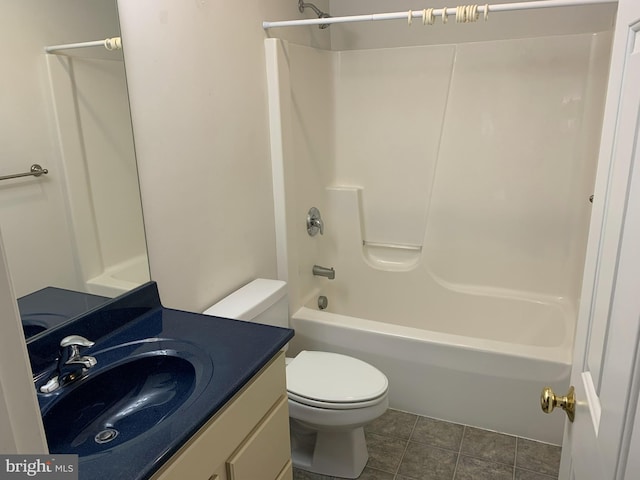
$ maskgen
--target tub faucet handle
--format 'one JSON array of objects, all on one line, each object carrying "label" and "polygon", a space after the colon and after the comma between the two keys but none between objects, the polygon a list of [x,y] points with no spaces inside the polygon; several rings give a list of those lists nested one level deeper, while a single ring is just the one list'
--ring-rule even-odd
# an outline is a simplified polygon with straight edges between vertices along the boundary
[{"label": "tub faucet handle", "polygon": [[308,212],[306,221],[307,225],[307,231],[310,236],[315,236],[319,231],[321,235],[324,233],[324,224],[320,212],[316,207],[312,207]]}]

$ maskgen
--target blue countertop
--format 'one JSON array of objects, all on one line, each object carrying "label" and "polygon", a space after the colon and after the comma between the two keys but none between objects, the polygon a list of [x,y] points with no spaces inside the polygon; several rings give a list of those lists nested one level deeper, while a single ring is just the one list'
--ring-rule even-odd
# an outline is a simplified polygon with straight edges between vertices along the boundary
[{"label": "blue countertop", "polygon": [[111,300],[111,298],[49,286],[24,296],[17,299],[18,306],[23,326],[24,334],[27,339],[48,329],[52,328],[102,305]]},{"label": "blue countertop", "polygon": [[79,476],[80,480],[148,479],[201,427],[247,383],[293,336],[293,330],[169,309],[161,307],[155,282],[150,283],[109,303],[104,307],[52,330],[27,346],[30,352],[36,387],[44,382],[51,372],[60,339],[69,334],[80,334],[94,341],[95,345],[82,352],[87,355],[95,355],[99,363],[89,370],[86,376],[52,394],[38,394],[43,417],[55,405],[57,396],[67,395],[110,367],[109,358],[117,348],[126,345],[128,358],[144,356],[152,344],[190,359],[194,367],[195,385],[189,394],[188,400],[177,407],[170,416],[146,431],[129,438],[125,432],[110,442],[97,446],[92,443],[88,454],[83,450],[82,439],[69,439],[67,451],[51,451],[51,453],[79,453]]}]

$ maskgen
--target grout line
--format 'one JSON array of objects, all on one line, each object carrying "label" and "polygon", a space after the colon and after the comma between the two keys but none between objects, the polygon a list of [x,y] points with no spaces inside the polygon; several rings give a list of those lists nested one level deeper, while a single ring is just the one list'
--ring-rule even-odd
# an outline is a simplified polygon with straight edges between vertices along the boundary
[{"label": "grout line", "polygon": [[542,473],[538,471],[527,468],[522,467],[518,467],[519,470],[528,472],[533,473],[543,478],[556,479],[557,479],[557,475],[551,475],[546,473]]},{"label": "grout line", "polygon": [[465,424],[463,427],[463,432],[458,451],[459,456],[462,452],[462,447],[464,439],[466,432],[467,427]]},{"label": "grout line", "polygon": [[515,480],[516,476],[516,465],[518,449],[518,442],[519,438],[520,437],[516,436],[516,440],[514,456],[513,465],[513,475],[512,473],[513,480]]},{"label": "grout line", "polygon": [[454,471],[453,475],[452,480],[455,480],[456,475],[459,462],[461,455],[462,450],[462,446],[464,439],[467,427],[465,424],[463,427],[463,431],[460,443],[458,450],[455,467],[454,466]]},{"label": "grout line", "polygon": [[415,418],[414,424],[409,435],[408,440],[411,440],[413,436],[413,434],[416,428],[418,422],[421,416],[420,415],[416,415],[416,420]]},{"label": "grout line", "polygon": [[[516,476],[516,469],[520,468],[522,470],[528,471],[540,475],[545,478],[549,478],[549,480],[553,480],[558,478],[547,474],[543,474],[534,470],[517,466],[517,457],[519,441],[526,440],[538,443],[546,443],[529,439],[515,435],[502,432],[479,428],[460,423],[452,422],[422,415],[417,415],[408,438],[397,437],[393,435],[382,435],[388,437],[405,440],[406,442],[404,450],[400,458],[400,461],[394,473],[394,480],[400,475],[399,470],[408,449],[409,443],[412,439],[420,417],[438,421],[460,425],[464,428],[461,441],[457,450],[457,457],[452,480],[455,480],[455,477],[458,472],[457,470],[462,452],[463,442],[468,429],[472,428],[487,432],[495,433],[515,438],[515,447],[513,463],[505,463],[470,454],[465,455],[485,462],[498,464],[512,467],[512,479],[515,480]],[[445,450],[454,451],[444,448],[435,446],[425,442],[424,445],[434,448]],[[424,444],[421,442],[415,442],[413,443]]]},{"label": "grout line", "polygon": [[407,437],[406,442],[404,450],[400,458],[400,462],[399,462],[394,475],[394,479],[398,474],[399,476],[399,470],[405,455],[414,432],[420,417],[421,416],[417,415],[415,421],[408,438]]}]

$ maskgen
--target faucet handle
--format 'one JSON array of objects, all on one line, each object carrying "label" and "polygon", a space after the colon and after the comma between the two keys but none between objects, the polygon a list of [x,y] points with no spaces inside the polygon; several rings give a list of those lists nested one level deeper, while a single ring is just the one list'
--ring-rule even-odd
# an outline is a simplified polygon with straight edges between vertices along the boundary
[{"label": "faucet handle", "polygon": [[60,355],[58,359],[60,373],[60,369],[62,365],[67,365],[74,366],[79,365],[86,369],[93,367],[97,364],[97,360],[91,356],[81,356],[80,351],[81,347],[92,347],[95,343],[79,335],[71,335],[62,339],[60,343]]},{"label": "faucet handle", "polygon": [[312,207],[308,212],[306,221],[307,227],[307,231],[310,236],[315,236],[319,231],[321,235],[324,233],[324,223],[321,217],[320,211],[316,207]]},{"label": "faucet handle", "polygon": [[60,388],[59,377],[56,375],[50,379],[43,385],[39,388],[42,393],[50,393]]},{"label": "faucet handle", "polygon": [[95,343],[79,335],[70,335],[62,339],[60,343],[60,347],[77,346],[89,347],[94,345]]}]

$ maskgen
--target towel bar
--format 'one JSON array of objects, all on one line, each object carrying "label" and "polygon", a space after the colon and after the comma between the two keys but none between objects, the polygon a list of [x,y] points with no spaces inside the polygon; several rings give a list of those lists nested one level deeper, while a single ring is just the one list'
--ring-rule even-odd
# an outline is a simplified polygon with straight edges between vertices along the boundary
[{"label": "towel bar", "polygon": [[0,180],[4,180],[22,177],[29,176],[33,176],[38,177],[44,174],[48,174],[48,170],[43,168],[38,164],[33,164],[31,167],[29,172],[22,173],[2,176],[0,176]]}]

